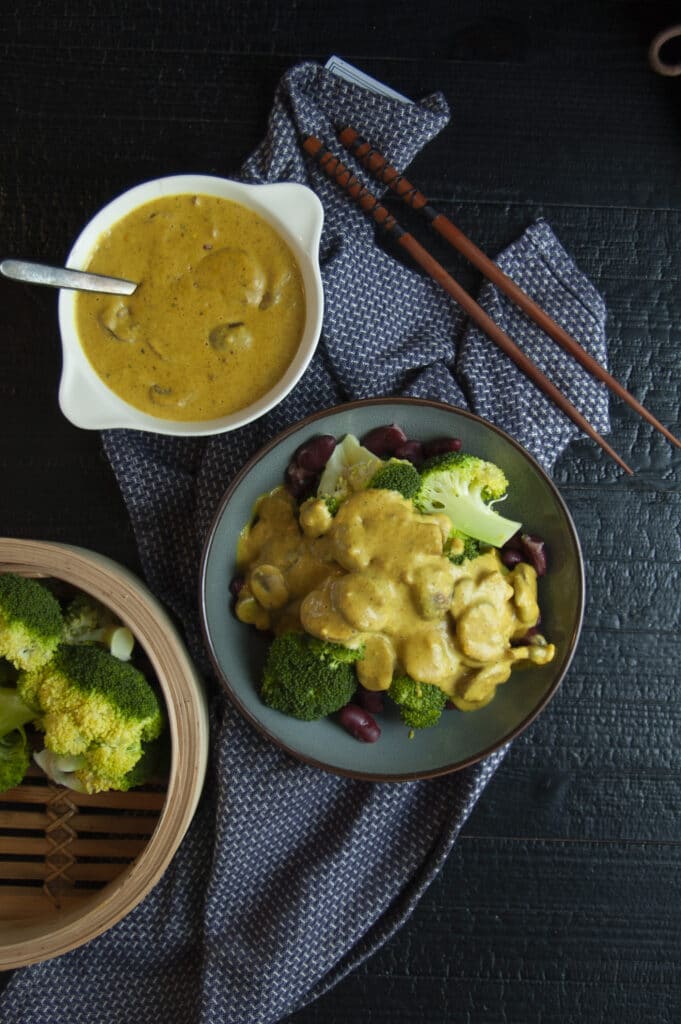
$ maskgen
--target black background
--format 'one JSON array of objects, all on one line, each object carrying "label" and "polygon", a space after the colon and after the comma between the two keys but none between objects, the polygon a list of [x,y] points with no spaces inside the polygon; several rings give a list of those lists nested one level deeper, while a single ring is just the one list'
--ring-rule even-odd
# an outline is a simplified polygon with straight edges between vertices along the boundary
[{"label": "black background", "polygon": [[[196,3],[120,1],[6,3],[0,14],[0,254],[61,263],[84,222],[115,194],[147,178],[186,171],[233,175],[264,133],[275,84],[288,65],[337,53],[414,99],[441,89],[452,108],[452,123],[415,161],[408,176],[486,250],[494,254],[542,215],[607,299],[611,371],[678,434],[681,327],[681,80],[657,78],[647,67],[647,44],[657,31],[681,17],[677,3],[500,0],[347,1],[336,5],[309,0],[200,0]],[[403,1024],[564,1024],[601,1021],[666,1024],[681,1020],[681,706],[679,695],[680,460],[677,452],[618,400],[612,400],[612,443],[637,472],[628,480],[590,440],[573,443],[554,474],[579,529],[586,561],[588,601],[582,641],[569,675],[548,709],[516,743],[468,822],[447,863],[405,927],[379,952],[318,1002],[291,1017],[288,1024]],[[57,404],[60,353],[54,292],[0,281],[0,534],[71,542],[96,549],[138,569],[134,539],[119,492],[95,433],[80,431],[61,418]],[[456,257],[436,244],[430,247],[471,288],[480,282]]]}]

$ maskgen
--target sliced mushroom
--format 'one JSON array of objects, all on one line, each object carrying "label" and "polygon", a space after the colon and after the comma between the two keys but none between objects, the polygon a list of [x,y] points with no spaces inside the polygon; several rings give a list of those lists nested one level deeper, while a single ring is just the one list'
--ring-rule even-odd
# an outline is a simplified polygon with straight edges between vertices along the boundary
[{"label": "sliced mushroom", "polygon": [[246,324],[240,321],[220,324],[212,328],[208,337],[209,343],[213,349],[222,354],[236,353],[241,350],[249,349],[253,343],[253,336]]},{"label": "sliced mushroom", "polygon": [[200,287],[219,291],[231,308],[241,306],[259,306],[266,292],[267,284],[267,277],[259,261],[244,249],[238,248],[224,247],[208,253],[197,265],[195,273],[196,284]]},{"label": "sliced mushroom", "polygon": [[120,301],[102,308],[97,317],[98,322],[107,335],[119,342],[128,343],[133,343],[137,341],[137,326],[131,320],[130,309],[124,302]]},{"label": "sliced mushroom", "polygon": [[517,616],[524,625],[533,626],[539,619],[539,608],[537,600],[537,574],[534,568],[527,563],[520,562],[513,570],[509,578],[514,590],[514,600]]},{"label": "sliced mushroom", "polygon": [[468,657],[480,663],[486,663],[501,659],[506,648],[506,638],[500,626],[500,611],[492,602],[481,600],[469,605],[456,620],[456,635],[462,651]]},{"label": "sliced mushroom", "polygon": [[429,620],[442,618],[449,608],[452,600],[454,588],[454,573],[452,564],[447,559],[433,558],[421,565],[411,577],[411,587],[414,599],[422,617]]},{"label": "sliced mushroom", "polygon": [[182,394],[178,394],[174,389],[160,385],[154,384],[149,387],[148,394],[151,401],[156,405],[163,408],[183,408],[192,397],[192,392]]},{"label": "sliced mushroom", "polygon": [[263,564],[256,567],[252,572],[250,578],[250,587],[254,597],[266,609],[275,609],[283,607],[289,599],[289,592],[281,570],[276,566]]},{"label": "sliced mushroom", "polygon": [[357,677],[364,688],[373,691],[383,691],[389,688],[392,680],[395,666],[395,654],[393,646],[387,638],[380,634],[375,634],[365,637],[364,655],[356,664]]}]

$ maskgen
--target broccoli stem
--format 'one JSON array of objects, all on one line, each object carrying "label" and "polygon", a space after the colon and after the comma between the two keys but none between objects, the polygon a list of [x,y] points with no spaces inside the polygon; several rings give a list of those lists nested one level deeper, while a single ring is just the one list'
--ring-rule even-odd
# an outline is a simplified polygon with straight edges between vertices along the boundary
[{"label": "broccoli stem", "polygon": [[32,720],[35,716],[34,710],[27,705],[13,688],[0,687],[0,738],[23,726]]},{"label": "broccoli stem", "polygon": [[449,500],[444,502],[444,511],[449,515],[457,530],[484,543],[500,548],[520,527],[520,523],[504,518],[491,507],[483,505],[481,501],[464,496],[452,496]]}]

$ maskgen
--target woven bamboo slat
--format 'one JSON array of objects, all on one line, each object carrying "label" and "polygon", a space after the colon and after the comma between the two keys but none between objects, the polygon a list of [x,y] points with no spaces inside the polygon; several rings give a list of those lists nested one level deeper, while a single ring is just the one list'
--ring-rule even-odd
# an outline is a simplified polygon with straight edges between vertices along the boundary
[{"label": "woven bamboo slat", "polygon": [[51,914],[91,898],[93,892],[111,882],[141,854],[156,826],[165,800],[165,787],[159,784],[121,793],[80,794],[53,784],[34,767],[22,785],[0,796],[0,922],[29,918],[37,914]]}]

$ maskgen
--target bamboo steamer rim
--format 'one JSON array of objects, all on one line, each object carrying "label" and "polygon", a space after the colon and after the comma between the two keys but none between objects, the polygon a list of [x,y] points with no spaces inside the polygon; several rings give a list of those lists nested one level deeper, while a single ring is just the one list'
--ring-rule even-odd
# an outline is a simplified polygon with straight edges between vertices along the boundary
[{"label": "bamboo steamer rim", "polygon": [[0,573],[12,572],[27,576],[56,578],[78,587],[106,605],[129,627],[150,661],[164,696],[171,741],[171,760],[167,793],[159,819],[142,853],[113,880],[76,909],[25,922],[0,922],[0,970],[9,970],[64,954],[103,933],[127,915],[150,891],[160,879],[186,833],[198,803],[205,776],[208,748],[208,718],[204,692],[199,678],[173,622],[153,594],[129,570],[100,554],[70,545],[0,537]]}]

